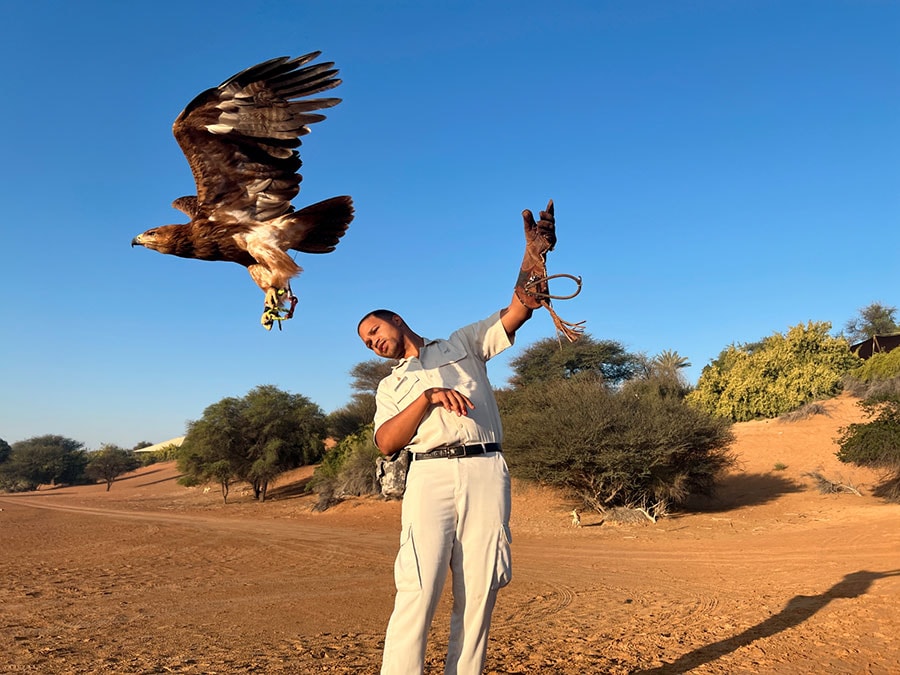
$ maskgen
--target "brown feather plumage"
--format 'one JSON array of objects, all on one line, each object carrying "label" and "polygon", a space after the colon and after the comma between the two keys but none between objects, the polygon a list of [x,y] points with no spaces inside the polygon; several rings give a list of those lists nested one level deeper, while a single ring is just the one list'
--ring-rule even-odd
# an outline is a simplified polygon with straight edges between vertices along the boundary
[{"label": "brown feather plumage", "polygon": [[248,68],[196,96],[176,118],[172,131],[186,157],[196,183],[197,195],[177,198],[172,205],[192,218],[188,224],[157,227],[138,235],[133,242],[166,254],[195,259],[231,261],[249,268],[253,280],[266,292],[289,289],[289,280],[301,270],[284,252],[291,249],[307,253],[326,253],[333,251],[354,217],[351,197],[336,197],[295,211],[291,201],[300,191],[302,161],[297,150],[310,125],[326,119],[319,111],[338,105],[340,98],[312,98],[316,95],[340,85],[333,62],[312,64],[320,52],[313,52],[297,58],[279,57]]}]

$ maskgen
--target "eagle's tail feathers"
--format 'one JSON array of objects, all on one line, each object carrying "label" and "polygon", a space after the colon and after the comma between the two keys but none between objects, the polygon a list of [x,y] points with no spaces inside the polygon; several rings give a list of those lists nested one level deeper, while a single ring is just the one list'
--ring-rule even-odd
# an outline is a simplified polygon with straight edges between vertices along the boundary
[{"label": "eagle's tail feathers", "polygon": [[290,219],[292,236],[289,248],[306,253],[328,253],[333,251],[355,216],[351,196],[339,196],[310,205],[294,213],[284,216],[284,219]]}]

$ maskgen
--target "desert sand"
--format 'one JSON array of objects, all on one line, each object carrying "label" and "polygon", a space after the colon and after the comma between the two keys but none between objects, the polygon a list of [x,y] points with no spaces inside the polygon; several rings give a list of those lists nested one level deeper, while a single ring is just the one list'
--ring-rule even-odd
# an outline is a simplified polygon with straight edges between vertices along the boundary
[{"label": "desert sand", "polygon": [[[587,512],[579,529],[570,524],[573,504],[553,491],[515,482],[513,498],[514,580],[501,594],[495,611],[486,672],[583,674],[900,673],[900,507],[870,496],[876,474],[835,460],[837,428],[862,418],[855,399],[843,395],[826,403],[827,414],[796,422],[760,421],[735,425],[738,466],[699,511],[678,514],[655,523],[613,524]],[[376,673],[393,597],[392,566],[398,542],[400,503],[371,498],[347,501],[321,514],[311,510],[315,498],[302,493],[311,468],[300,469],[279,482],[263,505],[234,490],[226,505],[217,491],[179,487],[175,465],[164,462],[121,477],[107,493],[104,484],[0,496],[0,673]],[[442,673],[450,604],[446,593],[431,634],[427,673]],[[821,494],[806,474],[815,470],[862,493]]]}]

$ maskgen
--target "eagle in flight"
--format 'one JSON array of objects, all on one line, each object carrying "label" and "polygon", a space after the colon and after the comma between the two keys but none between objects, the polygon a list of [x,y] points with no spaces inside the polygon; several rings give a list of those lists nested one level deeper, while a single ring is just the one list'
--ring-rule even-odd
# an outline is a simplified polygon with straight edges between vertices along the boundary
[{"label": "eagle in flight", "polygon": [[309,98],[340,84],[333,62],[309,64],[320,55],[319,51],[295,58],[279,57],[248,68],[194,98],[174,121],[173,133],[187,159],[196,183],[197,195],[178,198],[171,204],[191,218],[189,223],[155,227],[135,237],[131,242],[161,253],[204,260],[236,262],[246,267],[252,279],[266,294],[261,323],[267,330],[292,316],[297,302],[289,284],[302,270],[286,251],[291,250],[307,253],[328,253],[334,250],[354,216],[351,196],[334,197],[296,211],[290,202],[299,192],[301,159],[299,155],[300,137],[310,132],[308,125],[326,119],[319,111],[339,104],[340,98]]}]

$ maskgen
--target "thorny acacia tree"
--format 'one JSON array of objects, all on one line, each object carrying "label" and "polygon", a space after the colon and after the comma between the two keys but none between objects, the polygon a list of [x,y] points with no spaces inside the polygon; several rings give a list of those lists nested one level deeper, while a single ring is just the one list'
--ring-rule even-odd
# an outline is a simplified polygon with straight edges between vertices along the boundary
[{"label": "thorny acacia tree", "polygon": [[0,467],[0,482],[7,490],[35,490],[42,484],[73,484],[82,480],[87,459],[81,442],[57,435],[44,435],[17,442],[12,444],[7,460]]},{"label": "thorny acacia tree", "polygon": [[181,481],[186,484],[197,484],[214,480],[220,484],[225,502],[231,485],[234,481],[247,481],[252,485],[255,498],[264,502],[269,485],[282,473],[299,466],[316,462],[321,458],[323,450],[322,440],[325,433],[325,417],[320,408],[304,396],[285,392],[271,385],[263,385],[255,388],[241,399],[230,397],[208,407],[200,420],[190,422],[185,439],[179,453],[178,467],[186,474]]},{"label": "thorny acacia tree", "polygon": [[379,382],[389,375],[396,361],[383,359],[371,359],[355,364],[349,372],[352,379],[350,385],[354,392],[349,403],[328,415],[328,433],[337,440],[357,433],[374,419],[375,411],[375,396]]},{"label": "thorny acacia tree", "polygon": [[534,383],[573,378],[582,375],[590,374],[601,377],[607,384],[617,384],[634,377],[642,362],[639,356],[626,352],[622,345],[610,340],[599,341],[584,333],[575,343],[561,342],[554,338],[546,338],[529,346],[518,356],[511,360],[510,365],[515,374],[509,380],[513,388],[521,388]]},{"label": "thorny acacia tree", "polygon": [[716,478],[732,461],[727,449],[731,441],[730,423],[688,407],[682,399],[689,389],[680,372],[688,361],[671,350],[651,359],[627,353],[617,342],[588,340],[587,344],[560,345],[554,339],[538,342],[513,361],[512,388],[497,392],[503,422],[505,453],[513,475],[564,489],[582,501],[583,506],[602,512],[615,507],[641,507],[647,516],[655,519],[694,494],[711,494]]},{"label": "thorny acacia tree", "polygon": [[885,335],[900,332],[900,328],[895,319],[897,308],[877,303],[873,303],[859,310],[858,315],[851,319],[845,324],[844,329],[848,341],[853,344],[866,340],[876,335]]},{"label": "thorny acacia tree", "polygon": [[671,506],[682,504],[690,495],[711,495],[717,477],[733,462],[727,448],[732,441],[730,423],[687,406],[681,398],[677,382],[663,382],[658,378],[634,379],[618,390],[610,387],[593,375],[573,379],[540,382],[508,392],[501,399],[506,455],[513,474],[567,490],[582,501],[584,506],[602,512],[614,506],[641,507],[652,519],[665,514]]},{"label": "thorny acacia tree", "polygon": [[133,453],[115,445],[107,444],[97,451],[89,454],[87,464],[85,468],[85,474],[89,479],[105,481],[107,492],[111,489],[112,483],[123,474],[138,468],[140,463]]}]

